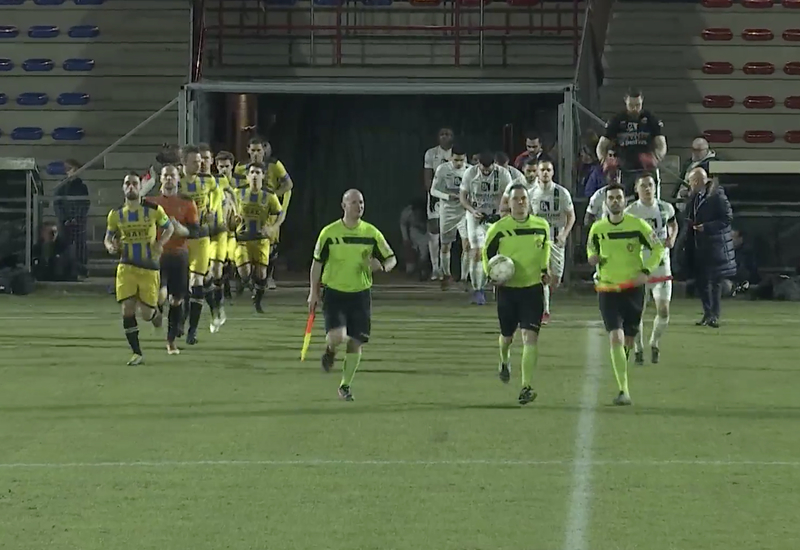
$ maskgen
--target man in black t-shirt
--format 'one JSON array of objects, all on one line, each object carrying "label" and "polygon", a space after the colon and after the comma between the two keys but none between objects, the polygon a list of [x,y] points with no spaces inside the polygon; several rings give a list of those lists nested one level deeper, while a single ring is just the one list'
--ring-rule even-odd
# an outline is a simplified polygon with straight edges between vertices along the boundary
[{"label": "man in black t-shirt", "polygon": [[607,159],[608,150],[613,148],[616,152],[621,171],[621,183],[625,188],[627,196],[633,194],[635,182],[643,173],[650,173],[656,181],[657,196],[660,196],[660,176],[656,165],[666,156],[667,150],[666,138],[663,134],[663,122],[651,112],[643,109],[643,94],[639,89],[630,88],[624,97],[626,109],[616,115],[606,124],[605,133],[599,140],[596,152],[601,163],[613,162]]}]

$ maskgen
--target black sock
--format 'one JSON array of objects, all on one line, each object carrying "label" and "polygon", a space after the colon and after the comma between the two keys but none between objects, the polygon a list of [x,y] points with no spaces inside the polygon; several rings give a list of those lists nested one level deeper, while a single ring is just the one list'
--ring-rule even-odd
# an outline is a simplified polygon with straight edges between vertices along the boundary
[{"label": "black sock", "polygon": [[216,311],[216,307],[214,301],[214,288],[212,282],[208,281],[207,283],[204,283],[203,289],[205,300],[209,307],[212,313]]},{"label": "black sock", "polygon": [[183,324],[189,317],[191,301],[188,297],[182,302],[182,307],[183,313],[181,322],[183,326]]},{"label": "black sock", "polygon": [[182,323],[183,313],[183,304],[177,305],[170,305],[168,312],[168,324],[167,341],[172,342],[176,339],[180,327]]},{"label": "black sock", "polygon": [[270,279],[274,279],[275,271],[275,265],[272,259],[271,258],[270,263],[267,267],[267,278]]},{"label": "black sock", "polygon": [[265,291],[265,287],[266,281],[259,278],[254,280],[254,291],[253,302],[257,305],[261,305],[262,299]]},{"label": "black sock", "polygon": [[139,330],[135,316],[123,316],[123,326],[126,337],[131,348],[134,354],[142,355],[142,353],[139,342]]},{"label": "black sock", "polygon": [[189,307],[189,331],[195,333],[198,327],[203,305],[204,288],[201,286],[195,286],[191,288],[191,297]]},{"label": "black sock", "polygon": [[223,286],[224,282],[220,279],[214,279],[214,299],[217,310],[222,307],[224,300]]}]

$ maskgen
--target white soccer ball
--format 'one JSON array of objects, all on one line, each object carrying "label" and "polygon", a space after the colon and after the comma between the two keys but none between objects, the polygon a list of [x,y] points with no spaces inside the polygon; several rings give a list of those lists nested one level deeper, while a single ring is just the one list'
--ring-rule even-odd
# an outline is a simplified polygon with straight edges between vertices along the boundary
[{"label": "white soccer ball", "polygon": [[504,284],[512,278],[515,272],[515,268],[514,261],[509,257],[501,255],[496,255],[489,260],[488,265],[488,274],[490,279],[497,284],[501,285]]}]

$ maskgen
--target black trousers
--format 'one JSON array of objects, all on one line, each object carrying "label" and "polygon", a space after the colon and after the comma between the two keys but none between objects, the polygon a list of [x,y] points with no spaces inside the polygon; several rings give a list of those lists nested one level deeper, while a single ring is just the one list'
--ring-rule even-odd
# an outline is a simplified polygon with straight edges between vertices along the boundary
[{"label": "black trousers", "polygon": [[722,282],[723,278],[703,270],[699,270],[695,272],[696,287],[695,292],[700,298],[702,304],[704,317],[710,319],[719,319],[720,315],[720,305],[722,293]]}]

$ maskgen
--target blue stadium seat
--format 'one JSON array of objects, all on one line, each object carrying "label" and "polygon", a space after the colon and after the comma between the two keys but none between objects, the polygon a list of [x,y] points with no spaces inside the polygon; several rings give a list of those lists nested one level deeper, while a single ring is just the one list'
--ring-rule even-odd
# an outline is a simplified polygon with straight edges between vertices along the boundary
[{"label": "blue stadium seat", "polygon": [[70,28],[67,35],[71,38],[80,39],[95,38],[99,36],[100,32],[98,27],[94,25],[77,25]]},{"label": "blue stadium seat", "polygon": [[73,0],[76,5],[90,6],[94,5],[94,6],[103,4],[105,0]]},{"label": "blue stadium seat", "polygon": [[63,66],[64,71],[82,71],[84,72],[93,70],[95,64],[94,60],[86,58],[71,58],[64,61]]},{"label": "blue stadium seat", "polygon": [[66,1],[64,0],[33,0],[35,5],[46,6],[56,6],[61,5]]},{"label": "blue stadium seat", "polygon": [[82,128],[74,127],[60,127],[54,129],[52,133],[53,140],[64,141],[77,141],[83,139],[85,133]]},{"label": "blue stadium seat", "polygon": [[38,58],[30,59],[24,61],[22,67],[27,72],[48,72],[53,70],[54,66],[54,62],[50,59]]},{"label": "blue stadium seat", "polygon": [[8,98],[7,94],[3,93],[0,93],[0,105],[5,105],[7,102]]},{"label": "blue stadium seat", "polygon": [[19,30],[14,26],[8,26],[4,25],[0,27],[0,39],[11,39],[16,38],[19,34]]},{"label": "blue stadium seat", "polygon": [[344,0],[314,0],[314,4],[320,6],[329,7],[333,6],[337,6],[344,3]]},{"label": "blue stadium seat", "polygon": [[265,3],[270,6],[293,6],[297,4],[297,0],[265,0]]},{"label": "blue stadium seat", "polygon": [[54,161],[47,164],[46,169],[46,173],[50,175],[57,176],[61,176],[66,175],[66,167],[64,161]]},{"label": "blue stadium seat", "polygon": [[44,134],[43,129],[36,127],[18,127],[13,130],[11,134],[11,140],[17,140],[34,141],[43,139]]},{"label": "blue stadium seat", "polygon": [[21,93],[17,98],[16,103],[21,106],[43,106],[47,104],[49,100],[49,96],[45,93],[31,92]]},{"label": "blue stadium seat", "polygon": [[77,92],[71,92],[69,93],[64,93],[60,94],[57,98],[57,104],[64,106],[81,106],[89,104],[90,97],[88,94]]},{"label": "blue stadium seat", "polygon": [[394,0],[361,0],[362,4],[365,6],[379,7],[384,6],[391,6],[393,1]]},{"label": "blue stadium seat", "polygon": [[26,0],[0,0],[0,6],[18,5],[22,5]]},{"label": "blue stadium seat", "polygon": [[4,58],[0,58],[0,71],[9,71],[13,70],[14,66],[13,61],[10,59]]},{"label": "blue stadium seat", "polygon": [[30,38],[41,39],[54,38],[59,36],[60,30],[58,26],[52,25],[35,25],[30,27],[28,31],[28,35]]}]

